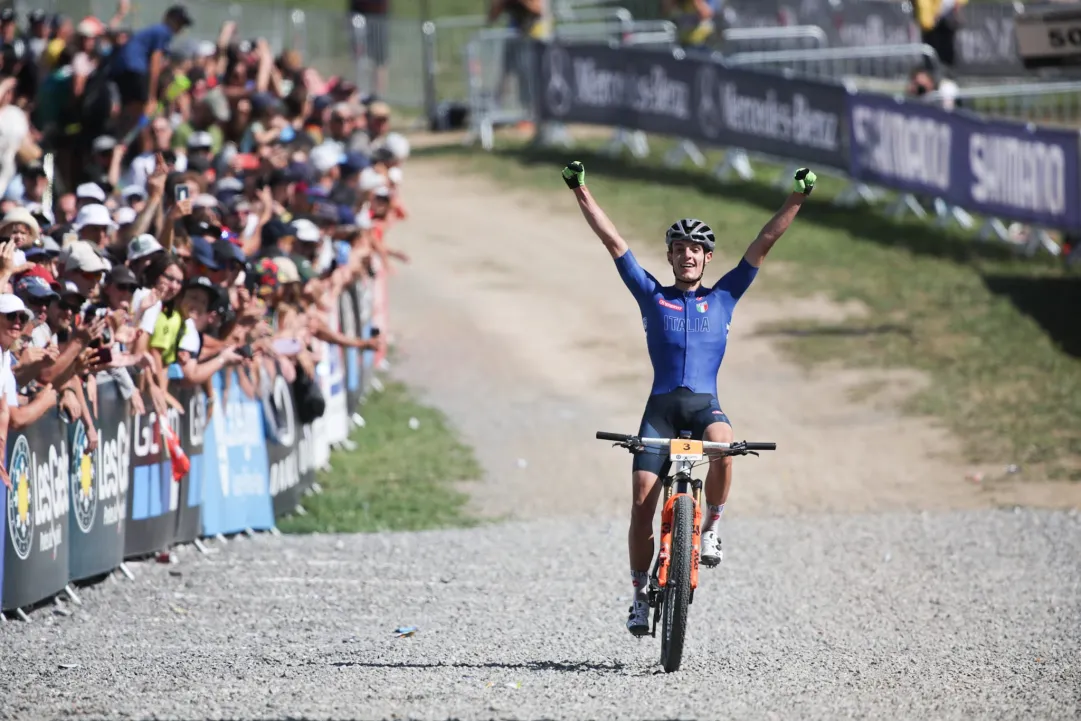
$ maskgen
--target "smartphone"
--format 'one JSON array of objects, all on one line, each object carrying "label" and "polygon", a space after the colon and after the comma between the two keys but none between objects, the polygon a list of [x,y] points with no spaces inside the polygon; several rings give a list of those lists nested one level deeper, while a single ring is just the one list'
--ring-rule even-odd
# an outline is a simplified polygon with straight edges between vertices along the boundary
[{"label": "smartphone", "polygon": [[237,354],[246,359],[253,359],[253,352],[250,344],[246,344],[236,349]]},{"label": "smartphone", "polygon": [[112,359],[111,347],[102,347],[97,350],[97,362],[101,364],[106,364],[111,363]]},{"label": "smartphone", "polygon": [[186,183],[180,183],[175,188],[175,199],[177,202],[189,199],[189,189]]}]

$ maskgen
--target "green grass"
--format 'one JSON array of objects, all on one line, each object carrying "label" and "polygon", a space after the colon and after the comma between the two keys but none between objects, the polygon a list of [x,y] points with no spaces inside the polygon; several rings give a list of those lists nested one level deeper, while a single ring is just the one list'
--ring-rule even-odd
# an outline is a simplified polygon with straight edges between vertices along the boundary
[{"label": "green grass", "polygon": [[[453,487],[455,483],[480,478],[481,470],[470,448],[460,442],[446,419],[438,410],[419,404],[403,384],[386,382],[384,392],[371,394],[362,410],[367,425],[351,434],[357,449],[347,452],[336,452],[332,458],[333,471],[318,476],[323,493],[306,498],[303,504],[308,515],[287,517],[280,521],[279,528],[286,533],[337,532],[366,532],[390,530],[420,530],[441,527],[471,525],[476,522],[463,511],[467,496]],[[410,417],[420,421],[417,431],[409,427]]]},{"label": "green grass", "polygon": [[[837,301],[852,299],[865,303],[870,313],[836,323],[782,322],[762,331],[778,339],[791,357],[806,365],[829,361],[864,367],[912,367],[930,374],[931,386],[908,400],[905,411],[939,417],[964,440],[969,461],[1021,464],[1025,477],[1081,478],[1081,275],[1048,258],[1019,259],[1000,244],[978,243],[959,230],[936,230],[921,220],[893,221],[871,211],[836,208],[829,203],[844,183],[825,176],[788,234],[776,245],[756,292],[803,296],[822,291]],[[721,184],[704,170],[663,170],[657,156],[665,146],[655,142],[654,156],[644,161],[614,160],[591,153],[587,143],[572,151],[533,150],[504,141],[493,155],[446,148],[459,169],[489,174],[505,186],[534,188],[549,194],[566,193],[557,171],[571,157],[583,160],[594,195],[641,252],[659,251],[665,227],[678,215],[706,218],[718,232],[722,265],[738,257],[782,201],[785,193],[762,182]],[[775,170],[755,163],[763,182]]]}]

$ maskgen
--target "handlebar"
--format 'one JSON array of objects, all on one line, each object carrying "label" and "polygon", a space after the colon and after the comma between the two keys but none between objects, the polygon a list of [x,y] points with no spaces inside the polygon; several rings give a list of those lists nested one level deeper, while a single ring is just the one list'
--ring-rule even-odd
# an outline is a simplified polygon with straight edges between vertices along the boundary
[{"label": "handlebar", "polygon": [[[595,434],[597,439],[602,440],[613,441],[620,445],[630,448],[639,447],[669,448],[671,441],[679,439],[637,437],[632,435],[600,431]],[[770,442],[735,441],[730,443],[703,441],[703,450],[707,452],[712,451],[729,451],[737,453],[759,451],[771,451],[776,450],[776,443]]]}]

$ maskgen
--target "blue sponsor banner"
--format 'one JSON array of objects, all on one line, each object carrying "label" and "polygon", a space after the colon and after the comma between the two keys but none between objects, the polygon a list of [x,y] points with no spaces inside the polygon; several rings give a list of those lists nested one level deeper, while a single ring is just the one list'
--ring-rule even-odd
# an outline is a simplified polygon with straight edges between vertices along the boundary
[{"label": "blue sponsor banner", "polygon": [[261,402],[248,397],[240,386],[235,371],[230,371],[227,392],[221,373],[214,375],[213,384],[219,402],[211,413],[204,440],[203,452],[201,517],[203,534],[234,533],[248,529],[267,529],[275,526],[269,487],[269,469]]},{"label": "blue sponsor banner", "polygon": [[[0,542],[7,538],[6,522],[8,505],[7,490],[6,484],[0,482],[0,508],[4,508],[4,512],[0,514]],[[0,551],[0,609],[6,608],[3,605],[3,595],[4,561],[6,554],[6,542],[0,544],[5,549]],[[7,466],[6,448],[0,450],[3,454],[2,462],[6,470]]]},{"label": "blue sponsor banner", "polygon": [[850,174],[854,179],[898,190],[937,197],[976,213],[1062,229],[1081,229],[1079,141],[1078,132],[984,119],[963,111],[948,111],[935,107],[871,93],[849,96]]},{"label": "blue sponsor banner", "polygon": [[985,119],[967,113],[954,115],[955,126],[961,130],[961,146],[955,160],[953,200],[957,205],[982,214],[1062,229],[1081,229],[1081,191],[1079,159],[1079,135],[1077,130],[1054,129]]}]

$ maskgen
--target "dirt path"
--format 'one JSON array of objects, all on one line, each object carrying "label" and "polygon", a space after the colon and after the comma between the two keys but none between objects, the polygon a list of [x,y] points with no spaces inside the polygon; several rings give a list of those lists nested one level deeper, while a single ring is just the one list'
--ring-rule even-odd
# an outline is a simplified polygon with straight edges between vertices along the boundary
[{"label": "dirt path", "polygon": [[[652,379],[639,314],[606,253],[580,217],[570,197],[514,193],[483,177],[459,177],[445,161],[418,160],[409,167],[408,197],[413,217],[394,232],[393,241],[412,254],[413,261],[392,279],[393,334],[399,353],[393,373],[418,388],[456,422],[488,471],[484,484],[473,486],[477,509],[484,514],[523,517],[625,511],[630,457],[593,439],[595,430],[635,432]],[[958,463],[955,442],[933,423],[900,416],[889,403],[849,401],[846,391],[875,377],[863,372],[817,371],[809,374],[782,359],[770,339],[755,334],[760,322],[797,315],[839,313],[830,303],[771,299],[753,288],[736,309],[728,351],[718,380],[722,406],[733,420],[737,438],[777,441],[779,452],[738,461],[730,513],[768,514],[813,511],[868,511],[901,508],[959,508],[1018,503],[1081,505],[1081,488],[1064,484],[1001,484],[982,489],[964,479],[975,468]],[[659,253],[647,251],[649,241],[624,230],[644,265],[659,278],[671,277]],[[881,375],[887,399],[913,383],[912,374]],[[707,280],[728,269],[733,259],[716,259]],[[796,240],[798,221],[785,240]]]}]

